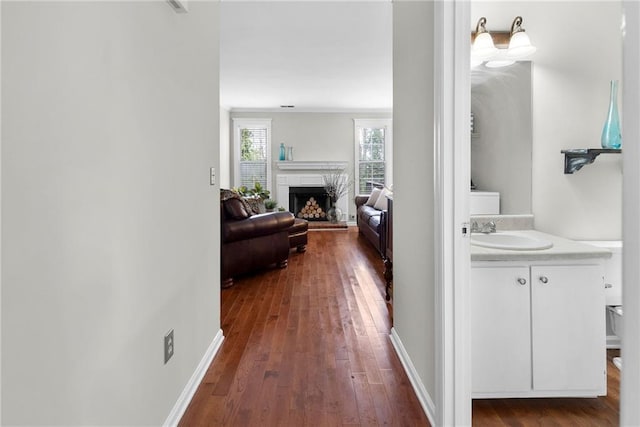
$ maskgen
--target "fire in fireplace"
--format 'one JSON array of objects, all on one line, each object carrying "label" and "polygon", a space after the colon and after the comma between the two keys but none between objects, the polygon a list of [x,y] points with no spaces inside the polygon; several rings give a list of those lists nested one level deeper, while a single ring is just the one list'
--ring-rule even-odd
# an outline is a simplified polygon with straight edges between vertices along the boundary
[{"label": "fire in fireplace", "polygon": [[328,197],[325,191],[324,187],[289,187],[289,209],[297,218],[301,218],[310,221],[327,221],[326,213],[330,206]]}]

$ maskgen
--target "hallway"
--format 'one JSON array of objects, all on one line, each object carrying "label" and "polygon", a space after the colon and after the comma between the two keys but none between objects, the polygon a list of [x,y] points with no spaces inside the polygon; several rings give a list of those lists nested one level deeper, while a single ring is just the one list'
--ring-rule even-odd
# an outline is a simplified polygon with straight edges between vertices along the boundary
[{"label": "hallway", "polygon": [[388,425],[429,426],[428,422],[388,337],[392,325],[383,294],[382,263],[370,245],[358,236],[356,227],[345,231],[310,232],[308,250],[305,254],[291,253],[288,268],[280,270],[275,269],[237,280],[235,286],[222,292],[221,320],[225,341],[181,421],[181,426],[283,426]]}]

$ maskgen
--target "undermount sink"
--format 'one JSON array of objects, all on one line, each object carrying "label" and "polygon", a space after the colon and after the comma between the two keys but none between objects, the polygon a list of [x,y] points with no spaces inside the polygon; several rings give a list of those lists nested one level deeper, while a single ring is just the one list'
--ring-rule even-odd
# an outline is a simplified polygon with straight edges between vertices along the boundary
[{"label": "undermount sink", "polygon": [[553,244],[551,241],[515,233],[509,232],[494,232],[496,233],[483,234],[481,233],[477,234],[475,233],[471,234],[471,244],[477,246],[489,248],[511,250],[540,250],[552,248]]}]

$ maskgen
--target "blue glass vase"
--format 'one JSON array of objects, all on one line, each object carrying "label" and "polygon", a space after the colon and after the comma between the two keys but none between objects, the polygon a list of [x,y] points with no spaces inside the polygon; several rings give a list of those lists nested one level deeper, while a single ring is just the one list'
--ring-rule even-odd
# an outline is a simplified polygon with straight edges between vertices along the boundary
[{"label": "blue glass vase", "polygon": [[621,148],[622,140],[620,128],[620,123],[617,102],[617,92],[618,80],[612,80],[610,84],[610,99],[608,112],[606,121],[604,125],[601,137],[601,146],[605,149],[617,149]]},{"label": "blue glass vase", "polygon": [[279,157],[279,161],[283,161],[286,160],[286,150],[283,142],[280,145]]}]

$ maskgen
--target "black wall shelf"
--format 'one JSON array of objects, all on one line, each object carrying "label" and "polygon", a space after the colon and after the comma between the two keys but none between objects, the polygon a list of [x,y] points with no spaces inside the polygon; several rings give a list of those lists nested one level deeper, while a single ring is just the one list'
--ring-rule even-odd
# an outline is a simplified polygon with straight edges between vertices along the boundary
[{"label": "black wall shelf", "polygon": [[621,149],[568,149],[560,151],[565,155],[564,168],[564,174],[572,174],[576,171],[581,169],[585,165],[593,163],[600,154],[607,153],[621,153]]}]

